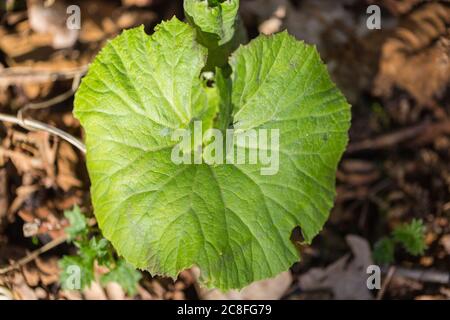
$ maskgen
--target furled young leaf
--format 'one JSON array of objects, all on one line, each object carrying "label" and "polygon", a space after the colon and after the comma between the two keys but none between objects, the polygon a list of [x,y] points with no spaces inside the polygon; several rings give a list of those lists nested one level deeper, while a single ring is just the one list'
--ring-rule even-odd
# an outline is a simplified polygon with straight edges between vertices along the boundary
[{"label": "furled young leaf", "polygon": [[196,30],[197,42],[209,49],[208,59],[204,69],[213,71],[215,67],[225,67],[228,61],[229,55],[241,44],[247,42],[247,35],[238,14],[239,0],[184,0],[184,8],[186,17],[188,21]]},{"label": "furled young leaf", "polygon": [[[315,48],[306,45],[285,33],[269,37],[261,37],[238,50],[231,60],[232,72],[231,83],[223,79],[217,82],[217,88],[208,88],[198,79],[206,59],[206,51],[195,42],[195,29],[175,19],[162,24],[150,38],[141,28],[127,31],[107,45],[95,60],[76,95],[75,112],[86,131],[87,163],[92,185],[91,189],[94,212],[105,237],[110,240],[120,255],[135,266],[159,274],[175,277],[180,271],[193,265],[200,266],[202,282],[211,287],[240,288],[255,280],[271,277],[289,268],[299,257],[289,238],[294,227],[300,226],[306,242],[310,242],[322,227],[332,206],[335,193],[335,169],[346,145],[350,116],[349,106],[331,81]],[[255,128],[280,129],[280,157],[279,172],[275,175],[260,175],[262,164],[177,165],[171,161],[171,149],[176,143],[166,134],[178,128],[188,128],[196,118],[203,121],[203,129],[229,122],[214,118],[218,112],[218,97],[225,99],[223,88],[232,88],[230,99],[234,109],[229,113],[221,111],[222,119],[229,119],[236,128],[246,129]]]},{"label": "furled young leaf", "polygon": [[201,31],[201,36],[208,37],[212,44],[216,43],[220,46],[230,41],[234,37],[237,24],[239,4],[239,0],[184,0],[184,10],[189,21]]},{"label": "furled young leaf", "polygon": [[83,214],[78,206],[75,206],[72,210],[64,212],[64,216],[69,220],[69,226],[65,228],[65,230],[68,236],[69,240],[72,240],[79,236],[84,235],[86,235],[88,231],[87,225],[87,220],[85,216]]}]

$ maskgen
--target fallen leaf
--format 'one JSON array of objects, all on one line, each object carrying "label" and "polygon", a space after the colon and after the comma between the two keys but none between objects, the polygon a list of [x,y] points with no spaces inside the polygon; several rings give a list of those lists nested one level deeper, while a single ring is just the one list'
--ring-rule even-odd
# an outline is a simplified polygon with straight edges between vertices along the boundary
[{"label": "fallen leaf", "polygon": [[104,290],[101,285],[97,282],[92,282],[91,286],[90,287],[83,290],[83,294],[86,300],[107,300],[107,297]]},{"label": "fallen leaf", "polygon": [[13,300],[13,295],[9,289],[0,286],[0,300]]},{"label": "fallen leaf", "polygon": [[58,172],[56,178],[56,182],[58,186],[62,188],[66,192],[73,187],[81,187],[81,182],[77,177],[76,172],[78,161],[77,155],[73,149],[68,143],[64,141],[60,143],[57,154],[57,166]]},{"label": "fallen leaf", "polygon": [[450,234],[449,234],[442,236],[439,242],[444,248],[448,256],[449,254],[450,256]]},{"label": "fallen leaf", "polygon": [[37,33],[50,34],[52,37],[52,42],[53,48],[57,49],[68,48],[73,46],[77,40],[79,35],[79,29],[67,28],[66,23],[68,15],[66,11],[69,4],[64,1],[55,1],[50,5],[46,5],[46,1],[42,0],[28,0],[27,2],[29,23],[31,28]]},{"label": "fallen leaf", "polygon": [[46,259],[38,257],[35,260],[36,265],[40,271],[39,275],[41,281],[43,285],[49,285],[55,283],[59,281],[59,274],[58,261],[57,257],[53,257]]},{"label": "fallen leaf", "polygon": [[13,285],[13,290],[12,290],[16,299],[21,300],[36,300],[38,299],[35,293],[26,283],[23,275],[19,273],[14,274]]},{"label": "fallen leaf", "polygon": [[34,287],[38,285],[39,283],[40,278],[39,277],[39,272],[34,265],[30,264],[26,264],[22,269],[22,272],[26,282],[29,286]]},{"label": "fallen leaf", "polygon": [[392,36],[383,45],[378,73],[374,83],[373,93],[378,96],[389,98],[396,87],[408,92],[420,105],[432,105],[434,100],[443,96],[450,83],[450,7],[443,3],[431,2],[418,8],[410,13],[403,23],[398,26]]},{"label": "fallen leaf", "polygon": [[80,292],[78,291],[61,290],[60,292],[59,290],[59,295],[61,299],[72,300],[82,300],[82,296]]},{"label": "fallen leaf", "polygon": [[368,276],[366,272],[368,266],[373,264],[370,247],[367,240],[355,235],[350,235],[345,238],[353,255],[353,259],[351,259],[351,254],[347,254],[325,268],[314,268],[303,274],[299,278],[299,285],[302,290],[330,290],[333,294],[333,298],[337,300],[351,299],[360,300],[369,300],[373,298],[368,289],[366,282]]},{"label": "fallen leaf", "polygon": [[273,278],[255,282],[244,288],[240,291],[234,290],[224,293],[216,289],[210,290],[203,289],[202,299],[209,300],[280,300],[292,284],[292,276],[290,272],[286,271]]},{"label": "fallen leaf", "polygon": [[119,284],[115,282],[108,282],[105,287],[106,293],[109,299],[112,300],[123,300],[125,299],[125,295],[124,291],[120,285],[121,284]]}]

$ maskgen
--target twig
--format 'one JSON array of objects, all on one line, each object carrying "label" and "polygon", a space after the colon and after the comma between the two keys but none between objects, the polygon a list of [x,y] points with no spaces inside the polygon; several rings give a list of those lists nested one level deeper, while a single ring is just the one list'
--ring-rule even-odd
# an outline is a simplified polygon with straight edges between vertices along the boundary
[{"label": "twig", "polygon": [[[37,258],[40,255],[58,246],[68,240],[68,236],[66,235],[61,236],[61,237],[54,239],[46,244],[27,255],[11,265],[0,269],[0,275],[5,274],[12,271],[17,269],[23,266]],[[88,226],[91,227],[97,223],[94,217],[88,220]]]},{"label": "twig", "polygon": [[29,103],[19,110],[18,115],[19,119],[23,119],[22,115],[26,112],[25,111],[30,109],[35,110],[40,109],[47,108],[64,101],[65,100],[71,97],[76,91],[80,83],[81,78],[82,74],[80,73],[75,75],[74,76],[72,83],[71,89],[63,93],[48,100],[42,102],[36,103]]},{"label": "twig", "polygon": [[439,283],[437,284],[450,285],[450,271],[431,270],[409,269],[401,267],[396,267],[395,276],[399,276],[422,282]]},{"label": "twig", "polygon": [[63,70],[50,70],[28,67],[13,67],[4,69],[0,71],[0,87],[6,87],[12,85],[20,85],[30,83],[40,83],[59,80],[67,80],[82,76],[87,72],[88,66],[84,65],[79,67]]},{"label": "twig", "polygon": [[29,129],[45,131],[57,136],[68,142],[80,150],[81,152],[86,153],[86,148],[84,144],[79,140],[71,135],[59,129],[36,120],[24,119],[20,119],[14,116],[9,115],[0,113],[0,120],[16,124],[21,126],[26,129]]},{"label": "twig", "polygon": [[374,150],[383,149],[395,146],[404,141],[423,136],[423,139],[419,139],[422,143],[427,141],[442,133],[446,133],[450,132],[450,122],[449,120],[436,123],[425,123],[399,130],[395,132],[382,135],[373,139],[368,139],[358,142],[351,143],[348,147],[346,152],[349,154],[367,150]]},{"label": "twig", "polygon": [[23,266],[37,258],[40,255],[56,247],[61,244],[67,240],[67,236],[64,236],[54,239],[38,249],[27,255],[13,264],[7,267],[0,269],[0,275],[5,274],[12,271],[17,269]]},{"label": "twig", "polygon": [[394,266],[390,266],[387,273],[386,279],[385,279],[381,288],[376,297],[376,300],[382,300],[387,289],[395,273],[396,269],[396,267]]}]

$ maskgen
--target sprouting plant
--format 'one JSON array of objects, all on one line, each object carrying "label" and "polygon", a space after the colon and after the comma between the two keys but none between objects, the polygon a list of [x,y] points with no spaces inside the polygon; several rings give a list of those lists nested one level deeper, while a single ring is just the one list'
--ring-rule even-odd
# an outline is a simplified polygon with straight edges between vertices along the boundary
[{"label": "sprouting plant", "polygon": [[[138,282],[141,278],[141,274],[122,259],[116,257],[110,244],[107,240],[95,234],[95,230],[88,225],[88,221],[81,211],[76,205],[73,209],[64,213],[70,224],[65,230],[68,236],[68,241],[74,244],[78,249],[78,254],[73,256],[63,256],[59,263],[61,271],[60,282],[63,288],[68,289],[82,289],[90,286],[95,277],[94,270],[95,263],[108,268],[109,272],[103,275],[100,280],[104,284],[113,281],[119,283],[126,292],[133,296],[136,292],[136,287]],[[78,276],[79,288],[75,288],[73,279],[74,273],[74,266],[79,272]]]},{"label": "sprouting plant", "polygon": [[414,219],[408,224],[404,224],[398,227],[394,230],[392,235],[394,240],[399,243],[403,245],[406,251],[413,255],[422,255],[426,248],[425,237],[425,227],[422,220]]},{"label": "sprouting plant", "polygon": [[410,222],[399,226],[394,229],[390,237],[384,237],[375,243],[373,254],[374,260],[378,263],[385,264],[392,263],[394,259],[395,248],[397,244],[401,245],[410,255],[418,256],[422,255],[427,247],[425,241],[425,227],[422,220],[414,219]]},{"label": "sprouting plant", "polygon": [[[272,277],[288,268],[298,260],[298,253],[290,238],[293,228],[300,226],[305,243],[310,243],[327,219],[335,197],[335,170],[347,144],[350,121],[350,106],[331,80],[316,48],[299,41],[285,32],[270,36],[261,35],[247,44],[244,30],[238,16],[239,0],[210,1],[184,0],[187,24],[174,18],[157,26],[153,35],[148,36],[142,27],[125,31],[105,46],[92,64],[75,97],[75,114],[86,131],[87,159],[94,213],[105,238],[110,240],[117,252],[133,265],[150,273],[175,277],[184,269],[196,265],[201,269],[201,280],[204,285],[223,289],[240,288],[256,280]],[[273,174],[262,174],[272,157],[278,161],[279,169]],[[184,129],[188,137],[180,147],[178,132]],[[273,131],[276,138],[268,144],[264,131]],[[188,160],[178,164],[173,159],[174,154]],[[230,139],[218,139],[223,135]]]}]

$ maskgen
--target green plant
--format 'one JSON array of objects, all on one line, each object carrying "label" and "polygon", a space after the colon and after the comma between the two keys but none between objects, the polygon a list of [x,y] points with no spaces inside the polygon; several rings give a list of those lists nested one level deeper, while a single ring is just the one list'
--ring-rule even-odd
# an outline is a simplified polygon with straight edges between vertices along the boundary
[{"label": "green plant", "polygon": [[63,256],[59,263],[61,271],[60,282],[63,288],[72,290],[70,278],[72,274],[69,269],[74,266],[80,269],[80,289],[90,286],[95,277],[94,274],[94,267],[96,263],[100,266],[104,266],[108,268],[109,272],[103,275],[100,280],[105,284],[111,281],[119,283],[126,292],[133,296],[136,292],[136,286],[142,275],[122,259],[116,257],[110,244],[106,239],[95,235],[96,231],[89,227],[87,219],[81,212],[79,207],[75,206],[72,210],[64,213],[70,224],[65,230],[68,236],[69,243],[73,243],[78,249],[78,254],[74,256]]},{"label": "green plant", "polygon": [[[142,28],[127,30],[106,45],[91,66],[75,97],[75,114],[86,131],[87,159],[94,213],[104,236],[109,239],[118,253],[137,268],[149,270],[153,274],[176,277],[181,270],[197,264],[201,270],[201,280],[206,286],[224,289],[240,288],[253,281],[274,276],[287,269],[298,260],[298,252],[290,240],[292,230],[298,225],[306,243],[310,243],[327,219],[335,197],[335,170],[347,143],[351,108],[333,83],[315,47],[307,45],[284,32],[271,36],[260,36],[246,45],[242,27],[237,16],[238,0],[214,1],[184,0],[188,24],[174,18],[157,26],[153,35],[147,36]],[[204,163],[212,140],[207,134],[213,128],[230,135],[233,142],[252,130],[279,130],[279,144],[265,148],[248,144],[240,145],[234,144],[222,154],[215,151],[214,157],[228,159],[240,151],[250,157],[251,153],[279,155],[279,171],[273,175],[261,175],[264,163]],[[185,129],[193,139],[176,151],[195,164],[177,164],[171,159],[179,141],[172,139],[179,129]],[[195,131],[197,121],[201,123],[204,136],[197,139]]]},{"label": "green plant", "polygon": [[395,244],[400,244],[406,251],[412,255],[418,256],[422,255],[426,248],[425,237],[425,227],[422,220],[414,219],[409,223],[404,224],[395,228],[390,237],[385,237],[381,239],[375,244],[373,254],[374,260],[378,263],[386,264],[394,262]]}]

